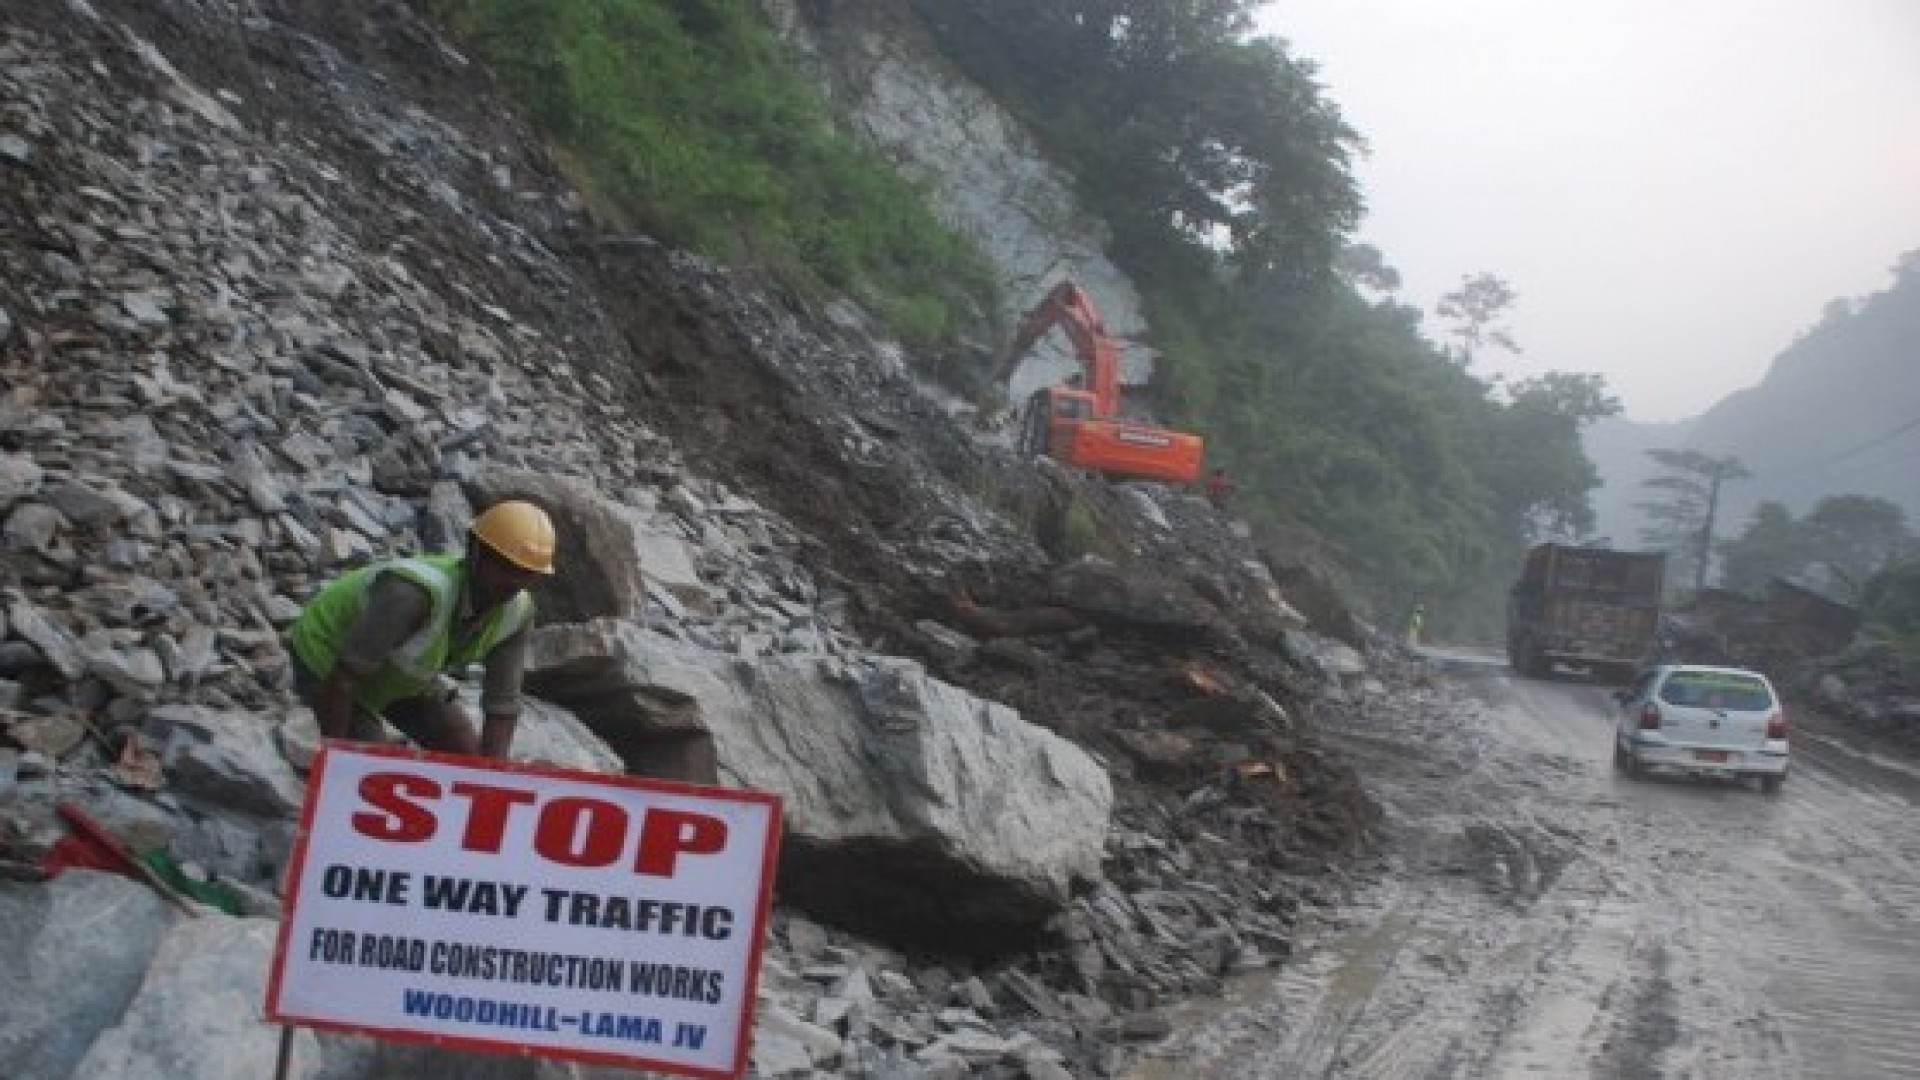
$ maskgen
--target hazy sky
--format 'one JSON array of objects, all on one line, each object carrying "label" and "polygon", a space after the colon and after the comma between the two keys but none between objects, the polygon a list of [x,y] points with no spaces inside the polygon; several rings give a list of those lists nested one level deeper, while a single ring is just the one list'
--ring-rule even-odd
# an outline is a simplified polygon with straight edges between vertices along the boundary
[{"label": "hazy sky", "polygon": [[1431,312],[1433,300],[1483,270],[1504,278],[1520,296],[1508,324],[1524,353],[1478,360],[1476,371],[1525,376],[1552,370],[1600,371],[1633,420],[1673,420],[1695,416],[1726,395],[1758,382],[1775,355],[1818,319],[1827,301],[1882,291],[1899,254],[1920,247],[1920,0],[1271,0],[1262,27],[1291,41],[1294,56],[1317,61],[1327,94],[1371,148],[1356,167],[1370,210],[1358,238],[1379,247],[1404,277],[1402,298]]}]

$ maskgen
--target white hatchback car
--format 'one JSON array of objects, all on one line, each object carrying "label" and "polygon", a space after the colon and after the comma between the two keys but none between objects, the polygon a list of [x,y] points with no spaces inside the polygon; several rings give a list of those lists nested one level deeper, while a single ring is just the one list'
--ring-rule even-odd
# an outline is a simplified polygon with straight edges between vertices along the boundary
[{"label": "white hatchback car", "polygon": [[1695,775],[1757,779],[1763,792],[1777,792],[1788,773],[1790,756],[1786,710],[1768,680],[1758,672],[1726,667],[1669,664],[1642,670],[1630,687],[1615,693],[1621,708],[1615,743],[1615,766],[1635,778],[1652,769],[1668,769]]}]

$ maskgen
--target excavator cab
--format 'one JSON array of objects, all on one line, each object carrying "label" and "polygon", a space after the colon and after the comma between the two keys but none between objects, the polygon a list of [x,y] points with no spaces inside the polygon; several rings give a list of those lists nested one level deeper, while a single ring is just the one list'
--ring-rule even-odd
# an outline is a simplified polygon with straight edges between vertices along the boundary
[{"label": "excavator cab", "polygon": [[1099,417],[1097,400],[1091,392],[1057,385],[1036,391],[1029,401],[1021,431],[1020,448],[1024,453],[1049,456],[1063,463],[1113,476],[1191,484],[1200,474],[1205,445],[1200,437],[1136,422]]},{"label": "excavator cab", "polygon": [[1065,385],[1041,388],[1032,394],[1023,413],[1019,448],[1024,454],[1056,456],[1053,448],[1069,446],[1073,439],[1073,431],[1080,423],[1093,419],[1097,412],[1097,402],[1090,392]]}]

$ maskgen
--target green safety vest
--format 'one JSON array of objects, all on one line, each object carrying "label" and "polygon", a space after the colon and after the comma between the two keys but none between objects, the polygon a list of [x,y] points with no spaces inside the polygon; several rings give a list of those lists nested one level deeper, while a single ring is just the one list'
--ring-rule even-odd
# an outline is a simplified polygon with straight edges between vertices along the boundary
[{"label": "green safety vest", "polygon": [[479,630],[462,642],[453,641],[455,621],[466,579],[464,560],[457,556],[422,556],[372,564],[344,575],[313,596],[290,631],[292,649],[309,671],[324,679],[332,670],[343,641],[364,610],[369,587],[381,573],[396,573],[426,589],[430,598],[430,612],[424,626],[396,648],[382,667],[361,683],[355,696],[356,703],[376,712],[398,700],[427,695],[439,673],[460,670],[488,655],[498,644],[531,625],[534,612],[533,598],[523,590],[488,614]]}]

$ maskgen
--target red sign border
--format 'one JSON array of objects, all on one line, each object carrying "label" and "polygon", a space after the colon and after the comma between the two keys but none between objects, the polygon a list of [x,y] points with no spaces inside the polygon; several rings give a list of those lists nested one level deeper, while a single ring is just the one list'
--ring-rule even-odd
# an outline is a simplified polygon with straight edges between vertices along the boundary
[{"label": "red sign border", "polygon": [[[311,765],[297,833],[283,888],[286,896],[269,976],[265,1015],[272,1022],[453,1049],[474,1049],[507,1056],[528,1056],[626,1068],[639,1068],[713,1080],[741,1080],[750,1069],[750,1046],[782,832],[782,801],[777,794],[621,774],[598,773],[535,763],[511,762],[390,745],[360,744],[329,740],[323,743]],[[747,960],[747,982],[732,1070],[705,1069],[677,1062],[619,1054],[543,1046],[474,1037],[443,1035],[287,1015],[280,1007],[284,962],[298,906],[297,886],[304,873],[314,815],[330,757],[335,750],[376,757],[434,763],[484,771],[544,777],[667,794],[694,796],[766,806],[771,812],[761,870],[762,877]]]}]

